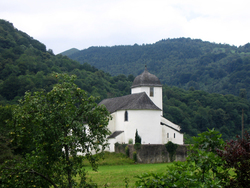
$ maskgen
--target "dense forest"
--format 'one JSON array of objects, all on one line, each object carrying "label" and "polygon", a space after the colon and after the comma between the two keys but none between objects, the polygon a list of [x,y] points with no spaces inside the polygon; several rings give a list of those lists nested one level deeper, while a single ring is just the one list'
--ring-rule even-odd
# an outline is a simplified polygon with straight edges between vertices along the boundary
[{"label": "dense forest", "polygon": [[[76,52],[67,56],[82,63],[86,62],[100,69],[113,75],[123,74],[127,75],[131,74],[135,76],[141,73],[145,64],[147,64],[148,70],[159,78],[163,84],[166,84],[170,86],[176,86],[180,88],[188,89],[192,87],[197,90],[203,90],[211,93],[215,93],[239,95],[240,89],[250,90],[250,43],[240,47],[232,46],[225,44],[220,44],[205,42],[199,39],[182,38],[168,39],[159,41],[153,44],[126,46],[100,47],[91,47],[87,49]],[[250,98],[250,92],[248,92],[247,97]]]},{"label": "dense forest", "polygon": [[[244,128],[249,130],[250,126],[250,105],[247,95],[248,66],[249,62],[247,45],[238,48],[227,45],[212,44],[198,40],[182,39],[164,40],[152,45],[135,46],[102,47],[98,48],[94,47],[87,49],[92,52],[85,56],[90,58],[85,60],[83,64],[69,58],[61,54],[55,56],[52,49],[47,50],[45,45],[34,39],[27,34],[15,28],[13,24],[4,20],[0,20],[0,128],[1,134],[7,134],[5,128],[6,120],[11,117],[11,106],[17,104],[19,99],[21,99],[26,91],[32,92],[41,90],[50,91],[52,86],[58,81],[50,74],[54,72],[73,74],[77,76],[76,84],[81,88],[88,92],[88,95],[99,96],[98,102],[103,99],[130,94],[130,88],[135,77],[143,71],[146,63],[150,72],[158,76],[164,85],[163,90],[164,116],[175,123],[180,125],[183,133],[185,133],[186,142],[190,142],[190,136],[193,136],[210,128],[214,128],[222,133],[224,139],[234,138],[236,134],[240,134],[241,130],[242,109],[244,112]],[[235,89],[235,93],[229,94],[213,90],[208,93],[205,88],[213,85],[215,82],[218,84],[224,83],[224,92],[228,89],[226,86],[230,86]],[[95,59],[112,72],[109,73],[99,69],[97,65],[91,65],[93,59]],[[170,42],[173,49],[182,49],[182,55],[176,50],[167,50],[163,47]],[[163,59],[168,60],[171,56],[171,63],[163,66]],[[167,53],[161,53],[157,50],[149,50],[158,45],[158,49]],[[108,59],[117,65],[110,65],[107,63]],[[116,70],[117,66],[121,68],[121,75]],[[188,78],[194,81],[187,81],[184,72]],[[147,48],[147,54],[142,50]],[[186,57],[185,63],[181,57]],[[207,59],[207,64],[201,59]],[[200,66],[190,66],[195,63]],[[202,85],[201,80],[207,80]],[[208,51],[205,56],[203,51]],[[79,51],[79,53],[85,53],[85,51]],[[192,76],[196,73],[196,79]],[[165,78],[171,79],[168,82]],[[184,47],[189,45],[189,49]],[[183,82],[179,82],[182,77]],[[125,49],[131,49],[127,52]],[[231,68],[228,67],[231,62]],[[117,55],[119,50],[120,56]],[[131,60],[133,55],[134,61]],[[219,71],[226,72],[223,74]],[[113,48],[115,52],[111,52]]]}]

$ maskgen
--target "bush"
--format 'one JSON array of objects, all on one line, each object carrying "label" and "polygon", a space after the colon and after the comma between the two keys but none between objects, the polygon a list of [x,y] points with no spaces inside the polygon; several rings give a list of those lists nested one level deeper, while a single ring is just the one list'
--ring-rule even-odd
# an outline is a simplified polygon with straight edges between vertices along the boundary
[{"label": "bush", "polygon": [[177,151],[178,145],[173,143],[170,141],[166,144],[165,145],[165,146],[169,154],[170,162],[173,162],[175,159],[176,149]]},{"label": "bush", "polygon": [[234,168],[235,170],[235,175],[232,181],[230,181],[230,187],[248,187],[250,184],[250,136],[248,132],[246,131],[244,135],[244,138],[239,138],[241,137],[237,136],[237,140],[232,140],[227,142],[224,149],[222,150],[217,150],[219,156],[221,156],[225,162],[224,166],[227,168]]},{"label": "bush", "polygon": [[167,167],[167,171],[164,173],[146,173],[136,177],[140,180],[135,182],[136,187],[171,187],[201,187],[205,188],[212,187],[216,188],[227,187],[229,184],[229,178],[230,176],[228,172],[230,170],[223,167],[224,162],[221,157],[216,154],[216,148],[220,149],[223,147],[224,143],[218,131],[208,129],[208,131],[198,135],[198,137],[194,137],[195,144],[190,147],[189,157],[188,157],[186,162],[175,162]]}]

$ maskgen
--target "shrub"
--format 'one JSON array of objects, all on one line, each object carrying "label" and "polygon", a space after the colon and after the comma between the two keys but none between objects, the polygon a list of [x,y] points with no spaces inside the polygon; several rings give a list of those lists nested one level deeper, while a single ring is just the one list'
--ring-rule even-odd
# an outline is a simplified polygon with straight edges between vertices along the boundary
[{"label": "shrub", "polygon": [[186,187],[201,187],[205,188],[212,187],[216,188],[227,187],[229,184],[229,178],[230,176],[228,172],[230,170],[223,167],[224,162],[221,157],[216,154],[216,148],[221,149],[224,143],[218,131],[208,129],[208,131],[198,135],[198,137],[194,137],[195,144],[190,147],[189,157],[188,157],[186,162],[175,162],[167,167],[167,171],[164,173],[146,173],[136,177],[140,180],[135,182],[136,187]]},{"label": "shrub", "polygon": [[165,146],[169,154],[170,162],[173,162],[175,158],[176,151],[178,147],[178,145],[173,143],[170,141],[166,144],[165,145]]}]

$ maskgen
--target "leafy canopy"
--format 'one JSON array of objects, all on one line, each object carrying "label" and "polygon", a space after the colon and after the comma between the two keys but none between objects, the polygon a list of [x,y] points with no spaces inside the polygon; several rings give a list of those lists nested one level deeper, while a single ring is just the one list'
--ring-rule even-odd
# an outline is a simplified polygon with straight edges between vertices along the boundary
[{"label": "leafy canopy", "polygon": [[[10,133],[12,138],[12,143],[17,145],[19,149],[17,152],[22,155],[22,159],[6,161],[0,170],[3,172],[0,181],[2,181],[2,186],[9,186],[13,187],[19,185],[27,187],[34,186],[39,186],[44,187],[53,185],[55,187],[82,187],[86,186],[85,175],[84,169],[82,163],[82,158],[87,158],[95,170],[97,167],[96,162],[98,159],[91,152],[102,152],[107,146],[107,142],[106,137],[109,133],[107,126],[110,117],[107,109],[103,106],[98,106],[95,102],[96,98],[87,96],[87,93],[79,88],[74,84],[75,76],[70,76],[66,74],[54,74],[55,78],[59,78],[59,83],[55,85],[51,91],[47,93],[43,92],[36,92],[33,94],[26,92],[23,100],[17,105],[13,111],[13,116],[12,120],[9,124],[12,130]],[[76,183],[75,178],[78,173],[80,178],[80,183]]]}]

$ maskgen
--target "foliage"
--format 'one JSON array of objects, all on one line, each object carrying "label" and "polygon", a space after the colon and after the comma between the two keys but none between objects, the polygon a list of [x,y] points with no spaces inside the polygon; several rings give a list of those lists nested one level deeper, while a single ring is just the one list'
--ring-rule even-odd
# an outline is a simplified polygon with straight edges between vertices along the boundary
[{"label": "foliage", "polygon": [[[7,186],[13,187],[21,185],[27,187],[34,186],[47,187],[48,185],[56,187],[81,187],[86,186],[86,173],[82,164],[82,159],[87,158],[92,165],[93,169],[97,169],[96,161],[99,159],[91,152],[100,152],[104,150],[107,145],[106,137],[109,133],[107,126],[109,119],[109,114],[105,107],[96,105],[94,96],[88,97],[85,91],[81,90],[74,82],[75,76],[69,76],[66,74],[55,74],[54,76],[59,79],[60,83],[55,85],[51,91],[47,93],[43,91],[34,93],[26,92],[24,99],[14,108],[12,119],[9,124],[12,129],[10,133],[12,138],[11,142],[19,148],[15,151],[22,155],[22,159],[5,161],[1,168],[2,176],[1,174],[2,187]],[[77,183],[74,178],[77,174],[81,177],[80,183]]]},{"label": "foliage", "polygon": [[12,159],[13,157],[13,155],[12,150],[14,149],[11,145],[11,141],[8,135],[10,130],[7,126],[7,121],[10,121],[12,117],[12,107],[10,106],[1,106],[0,104],[0,164],[4,162],[4,161],[8,159]]},{"label": "foliage", "polygon": [[174,187],[185,188],[212,188],[210,187],[218,188],[222,188],[221,184],[220,186],[220,182],[216,177],[215,179],[211,179],[211,174],[206,174],[205,177],[206,183],[200,181],[200,175],[194,171],[196,170],[195,166],[185,162],[174,162],[173,165],[167,167],[167,172],[159,173],[144,173],[138,176],[136,176],[138,179],[135,184],[136,187],[145,188],[153,188],[157,187],[162,188],[170,188]]},{"label": "foliage", "polygon": [[170,162],[173,162],[175,160],[175,156],[176,150],[178,147],[178,145],[173,143],[174,142],[168,141],[167,145],[166,143],[165,146],[169,154]]},{"label": "foliage", "polygon": [[136,128],[135,139],[135,145],[137,143],[141,144],[141,138],[138,133],[137,129]]},{"label": "foliage", "polygon": [[[137,128],[136,130],[135,137],[135,141],[134,148],[135,150],[139,150],[141,147],[141,138],[138,133]],[[135,162],[137,162],[137,155],[135,155],[133,152],[133,157]],[[135,159],[136,156],[136,160]]]},{"label": "foliage", "polygon": [[219,156],[221,156],[225,162],[224,166],[228,168],[233,168],[235,171],[235,175],[233,179],[232,179],[230,183],[230,187],[248,187],[250,183],[250,134],[246,131],[244,135],[244,138],[237,137],[237,140],[232,140],[227,142],[223,150],[222,149],[217,151]]},{"label": "foliage", "polygon": [[177,124],[181,126],[181,131],[189,135],[185,137],[185,143],[191,143],[193,142],[190,136],[198,136],[196,135],[207,130],[207,128],[212,129],[214,128],[222,134],[222,139],[227,140],[233,138],[237,134],[241,134],[241,125],[242,109],[244,109],[244,126],[247,131],[250,127],[250,115],[249,106],[250,104],[248,100],[243,98],[237,97],[232,95],[210,94],[204,91],[190,90],[186,91],[186,90],[175,87],[163,86],[163,113],[164,117]]},{"label": "foliage", "polygon": [[168,166],[167,171],[163,173],[146,173],[136,177],[140,180],[138,180],[135,185],[138,187],[186,187],[184,188],[193,187],[214,187],[218,188],[227,186],[229,183],[229,178],[228,169],[224,169],[220,166],[224,164],[224,161],[216,154],[215,149],[223,147],[223,141],[217,131],[208,129],[208,131],[201,134],[194,139],[196,143],[192,146],[190,146],[190,151],[186,162],[174,162],[172,166]]},{"label": "foliage", "polygon": [[227,172],[227,170],[225,170],[225,174],[222,174],[221,170],[221,166],[225,163],[224,162],[221,157],[218,156],[216,152],[217,149],[222,149],[224,145],[224,141],[221,138],[221,134],[213,129],[212,130],[208,129],[208,131],[207,131],[197,135],[199,136],[194,138],[195,144],[191,145],[189,149],[190,151],[188,154],[188,159],[186,159],[190,162],[194,162],[195,163],[196,171],[201,174],[202,178],[201,181],[205,183],[205,174],[209,174],[211,170],[213,174],[213,177],[219,177],[223,176],[222,181],[224,177],[225,178],[226,178]]},{"label": "foliage", "polygon": [[129,93],[132,80],[131,77],[127,77],[124,75],[119,75],[115,77],[111,77],[109,74],[105,73],[86,63],[82,64],[79,63],[59,54],[55,56],[51,50],[46,51],[45,45],[34,39],[25,33],[16,29],[11,23],[0,19],[0,104],[5,104],[9,103],[16,104],[18,100],[24,96],[25,92],[29,90],[32,92],[44,89],[48,92],[52,89],[53,84],[57,83],[57,81],[54,77],[50,77],[52,72],[73,74],[77,75],[77,79],[75,81],[79,88],[83,89],[95,97],[100,96],[102,99],[110,97],[114,97],[124,95]]},{"label": "foliage", "polygon": [[[109,73],[114,76],[121,74],[130,75],[128,74],[137,75],[143,72],[144,66],[146,63],[149,71],[159,78],[164,85],[175,86],[186,89],[193,88],[196,90],[203,90],[211,93],[215,93],[239,95],[240,89],[250,90],[249,82],[250,54],[249,43],[243,46],[238,47],[225,44],[219,44],[203,41],[198,39],[182,38],[176,38],[174,39],[163,39],[153,44],[133,45],[126,45],[107,47],[91,47],[69,55],[71,59],[79,61],[81,63],[87,62],[99,69]],[[247,98],[250,99],[250,92],[247,92]]]}]

